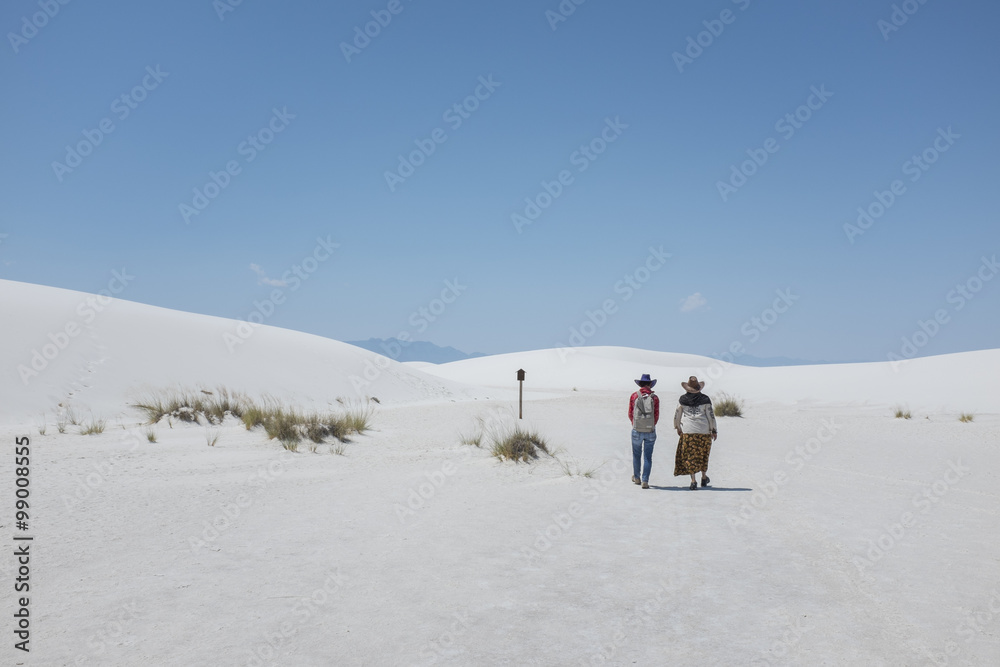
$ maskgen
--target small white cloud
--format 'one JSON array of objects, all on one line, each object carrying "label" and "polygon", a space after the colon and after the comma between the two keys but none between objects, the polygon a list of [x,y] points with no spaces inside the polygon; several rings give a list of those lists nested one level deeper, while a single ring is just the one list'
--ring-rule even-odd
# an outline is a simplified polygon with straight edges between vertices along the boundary
[{"label": "small white cloud", "polygon": [[286,287],[288,283],[282,280],[269,278],[264,270],[259,265],[251,263],[250,268],[258,275],[258,285],[267,285],[279,287]]},{"label": "small white cloud", "polygon": [[681,312],[690,312],[704,308],[707,306],[707,301],[703,295],[699,292],[696,292],[685,299],[681,300]]}]

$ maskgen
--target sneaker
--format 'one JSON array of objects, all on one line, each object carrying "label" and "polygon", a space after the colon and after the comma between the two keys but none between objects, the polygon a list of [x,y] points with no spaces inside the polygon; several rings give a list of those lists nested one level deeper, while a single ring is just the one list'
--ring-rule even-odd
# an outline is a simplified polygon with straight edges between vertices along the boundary
[{"label": "sneaker", "polygon": [[644,489],[648,489],[649,487],[648,481],[643,481],[641,485],[641,488]]},{"label": "sneaker", "polygon": [[697,482],[692,481],[689,488],[692,490],[697,490],[698,487]]},{"label": "sneaker", "polygon": [[634,475],[631,479],[631,480],[634,484],[639,485],[641,482],[639,478],[635,476]]},{"label": "sneaker", "polygon": [[708,486],[710,482],[710,478],[704,475],[703,475],[701,479],[701,486],[704,487]]}]

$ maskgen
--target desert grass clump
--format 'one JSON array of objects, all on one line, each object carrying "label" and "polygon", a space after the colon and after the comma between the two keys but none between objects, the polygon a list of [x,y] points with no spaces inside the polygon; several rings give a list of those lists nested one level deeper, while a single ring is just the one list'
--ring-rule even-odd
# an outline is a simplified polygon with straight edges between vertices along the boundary
[{"label": "desert grass clump", "polygon": [[220,437],[220,433],[218,429],[206,428],[206,441],[208,446],[214,447],[218,441]]},{"label": "desert grass clump", "polygon": [[343,442],[352,434],[361,433],[369,429],[372,411],[364,408],[350,409],[345,414],[321,414],[317,413],[303,414],[293,409],[278,405],[274,405],[262,412],[261,423],[269,439],[278,439],[288,451],[297,451],[297,444],[305,438],[316,444],[323,443],[328,437]]},{"label": "desert grass clump", "polygon": [[263,425],[268,413],[266,409],[256,404],[251,403],[247,405],[241,416],[241,419],[247,431],[259,426]]},{"label": "desert grass clump", "polygon": [[528,462],[533,459],[537,459],[539,450],[549,455],[548,444],[537,432],[528,430],[519,425],[515,425],[503,432],[493,433],[490,453],[501,461],[510,460],[517,462]]},{"label": "desert grass clump", "polygon": [[[218,426],[229,416],[240,419],[247,431],[262,426],[269,439],[277,439],[287,451],[297,451],[298,445],[304,438],[318,445],[330,437],[342,442],[354,433],[362,433],[370,429],[374,409],[368,401],[356,407],[337,399],[347,409],[342,413],[305,413],[283,405],[269,396],[257,401],[222,386],[213,391],[206,390],[154,393],[131,405],[145,414],[147,423],[152,425],[165,418],[172,429],[174,419],[182,422]],[[211,447],[218,439],[218,435],[205,435]]]},{"label": "desert grass clump", "polygon": [[908,420],[912,418],[911,410],[900,407],[894,408],[894,417],[897,419],[904,419]]},{"label": "desert grass clump", "polygon": [[300,441],[302,436],[297,426],[305,420],[293,410],[281,407],[277,407],[264,417],[263,427],[269,439],[277,439],[283,443]]},{"label": "desert grass clump", "polygon": [[596,472],[601,466],[591,469],[584,469],[580,467],[578,463],[573,462],[561,459],[557,459],[564,474],[569,477],[580,476],[588,479],[593,478]]},{"label": "desert grass clump", "polygon": [[182,391],[170,394],[156,393],[142,399],[131,406],[145,413],[148,424],[155,424],[164,417],[175,418],[182,422],[195,423],[205,422],[212,425],[220,425],[228,414],[241,420],[249,402],[242,394],[232,392],[225,387],[219,387],[213,391],[202,389],[195,392]]},{"label": "desert grass clump", "polygon": [[463,433],[459,434],[461,444],[470,446],[481,447],[482,445],[483,435],[482,431],[477,433],[473,433],[467,434]]},{"label": "desert grass clump", "polygon": [[338,420],[340,426],[346,430],[346,433],[357,433],[361,434],[370,429],[370,424],[374,411],[370,403],[362,405],[352,405],[348,406],[342,418]]},{"label": "desert grass clump", "polygon": [[104,432],[106,425],[106,420],[92,417],[89,423],[85,424],[81,424],[80,434],[87,435],[100,434]]},{"label": "desert grass clump", "polygon": [[715,415],[721,417],[743,417],[743,413],[745,406],[745,402],[741,398],[722,392],[718,396],[717,400],[713,402],[713,406]]},{"label": "desert grass clump", "polygon": [[970,413],[962,413],[959,418],[959,421],[963,423],[969,423],[974,421],[974,414]]},{"label": "desert grass clump", "polygon": [[147,428],[145,432],[146,437],[148,442],[153,443],[157,443],[157,438],[155,430],[151,428]]}]

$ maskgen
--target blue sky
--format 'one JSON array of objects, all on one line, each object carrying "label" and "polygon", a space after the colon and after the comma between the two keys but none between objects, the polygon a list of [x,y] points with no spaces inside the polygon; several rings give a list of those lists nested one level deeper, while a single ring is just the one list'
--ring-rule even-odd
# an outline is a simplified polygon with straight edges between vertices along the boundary
[{"label": "blue sky", "polygon": [[[93,292],[104,288],[123,266],[132,277],[120,297],[170,308],[242,319],[256,312],[269,324],[345,340],[407,335],[485,354],[574,344],[617,345],[716,355],[739,343],[744,354],[822,360],[885,360],[890,353],[925,355],[996,347],[1000,321],[1000,280],[990,259],[1000,251],[996,220],[1000,45],[995,38],[1000,6],[985,0],[809,3],[750,0],[687,3],[572,1],[482,3],[418,0],[343,2],[182,1],[163,3],[10,1],[0,10],[3,150],[0,172],[0,277]],[[860,207],[879,215],[850,234]]]}]

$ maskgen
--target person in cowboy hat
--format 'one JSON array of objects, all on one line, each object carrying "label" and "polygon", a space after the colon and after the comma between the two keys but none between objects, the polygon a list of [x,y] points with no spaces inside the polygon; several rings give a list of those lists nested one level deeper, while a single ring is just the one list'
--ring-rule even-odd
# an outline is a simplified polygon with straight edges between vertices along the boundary
[{"label": "person in cowboy hat", "polygon": [[645,489],[650,488],[648,483],[652,462],[652,454],[656,438],[655,428],[659,415],[659,398],[651,390],[656,383],[656,379],[651,379],[649,374],[644,374],[635,382],[640,388],[631,395],[628,412],[629,419],[633,426],[631,437],[633,456],[633,482]]},{"label": "person in cowboy hat", "polygon": [[706,382],[698,380],[696,376],[690,376],[689,381],[680,383],[686,393],[680,396],[679,403],[674,416],[674,426],[680,437],[676,451],[674,476],[689,474],[691,478],[690,490],[699,488],[694,473],[701,472],[701,487],[711,484],[707,472],[712,442],[717,438],[717,426],[711,399],[700,391],[705,387]]}]

